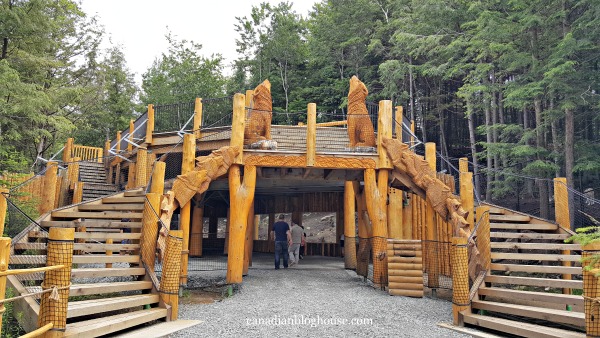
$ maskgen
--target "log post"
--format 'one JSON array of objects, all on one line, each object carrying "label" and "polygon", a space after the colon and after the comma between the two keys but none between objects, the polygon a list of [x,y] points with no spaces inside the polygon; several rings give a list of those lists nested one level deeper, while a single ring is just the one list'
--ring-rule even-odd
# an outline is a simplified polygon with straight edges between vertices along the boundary
[{"label": "log post", "polygon": [[392,139],[392,102],[389,100],[383,100],[379,102],[378,122],[377,139],[377,149],[379,156],[379,168],[393,168],[392,164],[383,145],[383,138]]},{"label": "log post", "polygon": [[167,237],[164,257],[162,266],[167,268],[163,268],[159,292],[161,300],[170,307],[170,315],[166,319],[171,321],[176,320],[178,316],[178,298],[180,283],[181,260],[183,240],[183,232],[180,230],[170,230]]},{"label": "log post", "polygon": [[403,219],[403,194],[402,190],[397,189],[389,187],[388,190],[389,202],[387,206],[388,220],[387,226],[388,228],[388,239],[409,239],[403,231],[404,230]]},{"label": "log post", "polygon": [[73,204],[77,204],[82,202],[83,190],[84,186],[84,182],[75,182],[73,192],[73,198],[72,202]]},{"label": "log post", "polygon": [[42,285],[42,290],[48,290],[54,287],[59,288],[57,298],[52,297],[50,292],[42,294],[40,300],[40,307],[38,319],[38,327],[42,327],[50,323],[53,323],[53,328],[46,333],[44,337],[62,337],[66,328],[67,312],[69,293],[69,288],[71,281],[71,271],[73,256],[74,236],[75,228],[50,228],[47,246],[47,259],[46,266],[65,265],[64,269],[46,271]]},{"label": "log post", "polygon": [[[189,249],[190,219],[191,215],[191,201],[190,201],[181,207],[180,216],[180,229],[183,233],[183,240],[182,244],[183,248],[181,259],[181,284],[186,286],[187,280]],[[196,140],[194,134],[185,134],[183,142],[182,168],[181,173],[184,175],[194,170],[196,150]]]},{"label": "log post", "polygon": [[[7,271],[8,269],[10,257],[10,251],[11,239],[7,237],[0,237],[0,273]],[[5,299],[6,286],[7,276],[0,276],[0,301]],[[5,311],[5,307],[3,301],[0,304],[0,323],[2,323],[2,316]],[[0,325],[0,332],[1,334],[2,325]],[[0,215],[2,214],[2,210],[0,210]],[[0,199],[4,199],[2,196]]]},{"label": "log post", "polygon": [[[475,213],[474,206],[474,196],[473,177],[473,173],[469,172],[461,172],[459,177],[460,191],[460,198],[461,204],[464,210],[468,212],[468,214],[465,218],[469,225],[472,232],[474,226]],[[458,229],[452,229],[455,231]]]},{"label": "log post", "polygon": [[[563,228],[570,230],[571,228],[569,200],[566,177],[558,177],[554,179],[554,188],[555,210],[555,218],[557,223]],[[567,280],[572,280],[572,274],[562,274],[562,279]],[[571,288],[563,288],[563,294],[571,294]],[[563,261],[562,266],[571,266],[571,262]],[[562,255],[570,255],[570,250],[563,250]]]},{"label": "log post", "polygon": [[[9,191],[8,189],[4,188],[0,188],[0,236],[3,236],[4,232],[5,224],[7,209],[7,198]],[[4,295],[2,293],[0,296]],[[1,293],[3,291],[1,290],[0,290]],[[1,311],[0,314],[1,316]]]},{"label": "log post", "polygon": [[230,214],[229,245],[227,275],[226,280],[228,284],[241,283],[243,270],[245,241],[248,213],[253,201],[256,182],[256,166],[244,166],[244,172],[243,183],[241,180],[241,169],[239,165],[232,165],[229,170],[229,174],[228,178],[229,182],[230,202],[231,213]]},{"label": "log post", "polygon": [[479,218],[479,225],[477,231],[476,243],[478,250],[480,253],[483,266],[486,270],[490,270],[491,264],[491,255],[490,232],[490,206],[480,206],[476,208],[476,213]]},{"label": "log post", "polygon": [[203,107],[202,98],[196,98],[195,101],[194,110],[193,129],[196,139],[200,139],[202,137],[201,132],[202,123]]},{"label": "log post", "polygon": [[150,144],[153,142],[153,133],[155,125],[155,114],[154,107],[152,104],[148,104],[147,121],[146,130],[145,143]]},{"label": "log post", "polygon": [[70,161],[72,157],[72,152],[74,140],[73,138],[68,138],[66,142],[65,147],[63,151],[63,162],[65,162],[65,163]]},{"label": "log post", "polygon": [[54,208],[56,196],[55,191],[56,193],[57,177],[58,167],[57,162],[49,161],[47,164],[47,168],[44,177],[43,189],[42,194],[42,202],[40,206],[40,215],[48,212]]},{"label": "log post", "polygon": [[164,179],[165,175],[166,163],[159,161],[155,162],[152,177],[150,192],[155,193],[162,195],[164,191]]},{"label": "log post", "polygon": [[[110,165],[110,155],[109,151],[111,147],[111,143],[110,140],[106,140],[105,142],[104,151],[104,156],[102,160],[103,160],[105,168],[108,168]],[[111,184],[110,180],[112,179],[112,175],[108,175],[107,179],[107,183],[110,184]]]},{"label": "log post", "polygon": [[366,169],[364,173],[365,194],[367,211],[372,224],[372,233],[373,237],[372,244],[373,266],[373,283],[375,288],[382,288],[387,286],[387,240],[388,236],[387,229],[387,202],[388,180],[389,172],[385,169],[380,169],[377,174],[377,179],[375,169]]},{"label": "log post", "polygon": [[454,325],[459,325],[459,313],[466,310],[470,312],[469,285],[468,262],[468,252],[467,243],[468,239],[463,237],[452,237],[451,256],[451,260],[453,288],[452,306],[453,310],[453,319]]},{"label": "log post", "polygon": [[[426,235],[427,244],[426,248],[426,263],[428,274],[428,283],[430,288],[437,288],[439,285],[439,266],[441,260],[437,259],[440,255],[437,245],[439,239],[435,220],[436,214],[430,202],[426,200],[425,217],[425,222],[427,230]],[[436,164],[436,145],[432,142],[425,143],[425,159],[433,171],[437,173]]]},{"label": "log post", "polygon": [[137,155],[136,166],[135,183],[135,187],[144,187],[147,183],[147,162],[148,164],[147,157],[148,157],[147,150],[143,149],[138,149]]},{"label": "log post", "polygon": [[230,143],[231,147],[237,147],[241,150],[239,154],[235,159],[234,163],[239,164],[243,164],[243,156],[244,134],[246,113],[245,106],[245,95],[239,93],[234,95],[233,104],[233,112],[232,127]]},{"label": "log post", "polygon": [[133,146],[134,138],[133,139],[134,134],[134,130],[135,128],[133,119],[130,119],[129,126],[129,135],[128,137],[130,142],[128,142],[127,146],[127,150],[130,154],[133,150]]},{"label": "log post", "polygon": [[306,167],[312,167],[315,165],[316,153],[316,103],[309,103],[307,109],[307,118],[306,141]]},{"label": "log post", "polygon": [[344,235],[345,239],[344,244],[344,259],[345,269],[349,269],[356,270],[356,235],[355,212],[356,214],[354,184],[350,181],[345,181],[344,186]]},{"label": "log post", "polygon": [[394,124],[396,139],[402,141],[403,132],[402,128],[403,120],[403,107],[401,106],[396,106],[396,111]]},{"label": "log post", "polygon": [[190,232],[191,236],[190,241],[190,256],[197,257],[202,257],[203,235],[203,214],[204,210],[202,206],[195,205],[193,209],[192,218],[191,228]]},{"label": "log post", "polygon": [[356,202],[358,221],[358,237],[359,243],[357,255],[357,261],[356,274],[366,277],[368,276],[368,269],[371,247],[372,233],[372,229],[369,218],[366,205],[365,192],[360,192],[360,186],[359,182],[354,181],[353,185],[356,198]]},{"label": "log post", "polygon": [[157,243],[157,238],[159,230],[159,221],[158,214],[160,210],[161,194],[152,192],[146,194],[146,200],[144,204],[142,223],[142,230],[140,248],[140,255],[143,263],[149,270],[154,271],[155,261],[155,255]]},{"label": "log post", "polygon": [[128,168],[128,173],[126,189],[133,189],[135,186],[135,176],[136,170],[135,170],[137,163],[133,162],[130,162]]},{"label": "log post", "polygon": [[248,270],[249,266],[252,266],[253,239],[254,237],[254,200],[249,209],[247,219],[247,223],[245,235],[244,252],[244,258],[243,271],[242,275],[245,276],[248,274]]},{"label": "log post", "polygon": [[467,157],[463,157],[459,159],[459,172],[461,173],[465,172],[463,173],[469,172],[468,165],[468,159]]}]

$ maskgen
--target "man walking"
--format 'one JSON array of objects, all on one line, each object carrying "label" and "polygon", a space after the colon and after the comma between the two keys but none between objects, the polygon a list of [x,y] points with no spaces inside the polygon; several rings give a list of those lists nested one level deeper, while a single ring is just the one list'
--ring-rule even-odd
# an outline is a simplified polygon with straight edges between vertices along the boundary
[{"label": "man walking", "polygon": [[288,243],[291,243],[291,237],[289,224],[285,220],[285,214],[280,214],[276,223],[274,223],[271,233],[272,239],[274,236],[275,244],[275,269],[280,269],[280,256],[283,255],[283,267],[288,269]]},{"label": "man walking", "polygon": [[304,233],[303,229],[299,225],[292,222],[293,225],[290,231],[291,233],[291,243],[289,249],[290,261],[290,265],[294,265],[299,263],[300,256],[299,253],[302,240]]}]

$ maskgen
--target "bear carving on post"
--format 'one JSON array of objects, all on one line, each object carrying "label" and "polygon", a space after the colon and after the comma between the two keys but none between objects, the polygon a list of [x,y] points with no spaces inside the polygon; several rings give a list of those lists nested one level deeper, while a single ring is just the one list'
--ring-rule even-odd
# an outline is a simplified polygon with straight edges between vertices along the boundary
[{"label": "bear carving on post", "polygon": [[368,94],[368,90],[364,84],[354,75],[350,80],[350,87],[348,95],[348,134],[351,148],[358,147],[375,147],[376,143],[374,129],[366,107],[365,101]]},{"label": "bear carving on post", "polygon": [[244,143],[248,148],[261,149],[277,149],[277,143],[271,139],[272,104],[271,89],[271,85],[269,81],[265,80],[255,88],[252,97],[250,110],[248,114],[244,132]]}]

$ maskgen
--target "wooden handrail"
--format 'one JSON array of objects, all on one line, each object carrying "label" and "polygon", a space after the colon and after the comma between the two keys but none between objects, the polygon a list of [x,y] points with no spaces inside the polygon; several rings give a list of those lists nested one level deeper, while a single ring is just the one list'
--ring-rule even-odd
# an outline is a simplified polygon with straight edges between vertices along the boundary
[{"label": "wooden handrail", "polygon": [[325,127],[340,126],[347,125],[347,120],[342,120],[344,121],[335,121],[319,123],[316,124],[317,127]]},{"label": "wooden handrail", "polygon": [[25,274],[29,274],[54,270],[58,270],[66,267],[63,265],[56,265],[54,266],[49,266],[37,268],[23,269],[16,269],[4,271],[0,272],[0,277],[7,276]]},{"label": "wooden handrail", "polygon": [[100,147],[95,147],[79,145],[73,145],[71,152],[71,158],[80,157],[82,161],[91,160],[97,160],[98,162],[102,162],[102,160],[104,149]]},{"label": "wooden handrail", "polygon": [[52,329],[54,326],[54,324],[53,323],[49,323],[39,328],[24,335],[20,336],[20,338],[31,338],[40,336],[45,333]]}]

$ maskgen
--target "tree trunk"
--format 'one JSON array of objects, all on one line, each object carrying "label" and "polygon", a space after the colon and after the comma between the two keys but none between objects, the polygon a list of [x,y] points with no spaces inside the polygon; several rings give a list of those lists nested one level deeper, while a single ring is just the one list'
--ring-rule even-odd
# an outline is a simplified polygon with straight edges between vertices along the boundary
[{"label": "tree trunk", "polygon": [[412,56],[409,56],[409,99],[410,117],[411,121],[415,121],[414,106],[414,101],[413,82],[414,82],[412,70]]},{"label": "tree trunk", "polygon": [[[539,97],[534,99],[534,104],[536,123],[536,146],[539,150],[545,148],[544,139],[544,135],[542,111],[542,103]],[[546,181],[541,180],[537,182],[539,189],[539,197],[540,217],[546,219],[548,218],[549,208],[548,187]],[[545,161],[539,151],[538,152],[537,159],[541,161]]]},{"label": "tree trunk", "polygon": [[492,200],[492,194],[493,162],[492,151],[490,150],[490,146],[493,142],[492,127],[492,115],[490,107],[490,102],[484,99],[485,111],[486,137],[487,148],[486,153],[487,161],[486,184],[486,192],[485,199],[489,204]]},{"label": "tree trunk", "polygon": [[479,200],[480,196],[480,178],[478,174],[479,168],[478,170],[478,165],[477,154],[475,133],[474,118],[471,108],[471,104],[469,99],[467,99],[468,114],[467,116],[469,133],[469,137],[471,153],[473,164],[473,175],[475,179],[475,189],[476,199]]},{"label": "tree trunk", "polygon": [[565,171],[567,180],[567,184],[570,188],[574,186],[573,175],[573,170],[575,161],[574,158],[574,115],[573,110],[569,109],[565,109],[565,141],[564,145],[565,159]]}]

